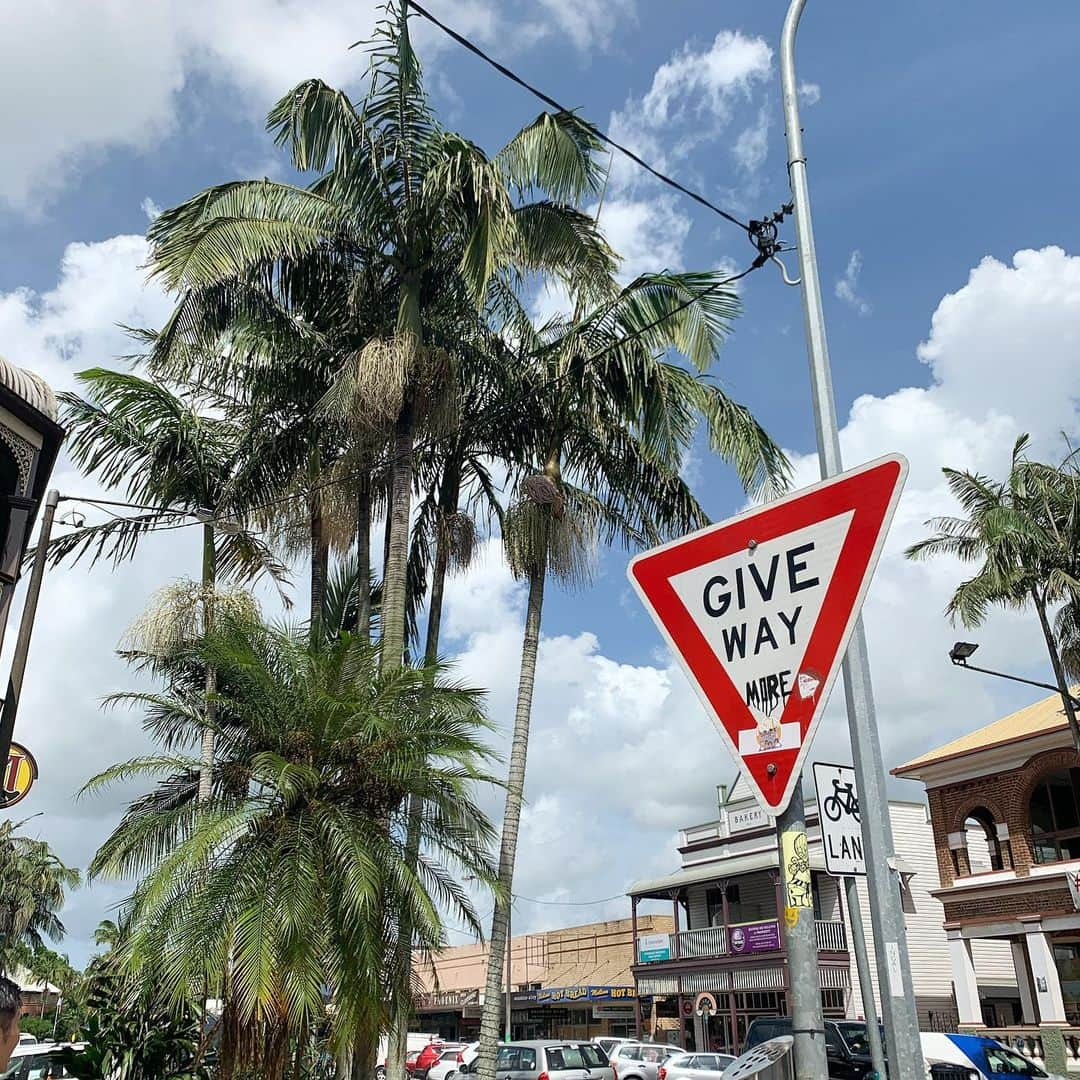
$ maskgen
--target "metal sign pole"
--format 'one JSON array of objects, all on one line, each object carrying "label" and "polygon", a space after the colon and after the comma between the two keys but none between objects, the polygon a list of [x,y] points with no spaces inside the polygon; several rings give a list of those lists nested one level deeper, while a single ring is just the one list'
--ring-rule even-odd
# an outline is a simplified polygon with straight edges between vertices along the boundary
[{"label": "metal sign pole", "polygon": [[45,500],[39,535],[20,624],[7,690],[0,713],[0,768],[6,767],[13,735],[16,716],[22,689],[28,655],[47,558],[47,552],[54,518],[59,499],[58,491],[50,490]]},{"label": "metal sign pole", "polygon": [[857,889],[857,881],[855,877],[848,876],[843,879],[851,927],[864,1016],[867,1026],[867,1036],[874,1070],[882,1080],[887,1077],[884,1054],[871,977],[860,898]]},{"label": "metal sign pole", "polygon": [[[864,629],[860,617],[850,640],[843,668],[849,729],[858,787],[862,802],[862,822],[879,981],[893,1080],[924,1080],[925,1074],[900,896],[890,865],[894,849],[886,796],[886,780],[878,734]],[[799,115],[794,60],[795,35],[807,0],[791,0],[783,28],[780,60],[790,183],[794,204],[806,332],[818,449],[822,475],[828,478],[842,471],[842,466],[821,293],[812,226],[806,166]]]},{"label": "metal sign pole", "polygon": [[781,870],[781,889],[785,906],[783,913],[790,988],[795,1080],[819,1080],[827,1075],[827,1066],[812,888],[806,830],[803,792],[800,781],[796,786],[788,807],[777,817],[777,836]]}]

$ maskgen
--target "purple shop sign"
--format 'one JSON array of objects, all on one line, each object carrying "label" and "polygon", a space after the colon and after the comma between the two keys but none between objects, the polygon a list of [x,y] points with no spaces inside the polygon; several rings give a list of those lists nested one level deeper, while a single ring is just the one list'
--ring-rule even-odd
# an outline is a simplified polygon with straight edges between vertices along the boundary
[{"label": "purple shop sign", "polygon": [[730,952],[736,954],[747,954],[780,951],[780,933],[778,921],[772,920],[764,922],[745,924],[729,927],[729,942]]}]

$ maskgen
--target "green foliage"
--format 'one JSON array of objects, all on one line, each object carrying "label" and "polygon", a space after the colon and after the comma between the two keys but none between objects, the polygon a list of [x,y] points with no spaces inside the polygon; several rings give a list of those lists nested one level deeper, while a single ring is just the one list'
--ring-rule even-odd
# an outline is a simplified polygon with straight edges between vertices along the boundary
[{"label": "green foliage", "polygon": [[[494,830],[473,799],[476,784],[487,782],[487,751],[477,737],[486,727],[476,692],[448,681],[441,666],[380,670],[375,646],[351,634],[313,644],[302,630],[224,619],[214,635],[195,646],[200,658],[220,672],[216,708],[217,755],[211,800],[196,807],[191,780],[198,762],[174,753],[122,763],[90,781],[87,791],[140,775],[160,778],[154,790],[134,802],[91,863],[90,878],[137,878],[125,915],[129,928],[117,955],[129,974],[160,979],[173,1006],[196,986],[219,987],[226,998],[222,1068],[254,1061],[274,1076],[291,1044],[325,1022],[324,987],[334,994],[333,1038],[348,1044],[362,1031],[373,1040],[386,1019],[383,1002],[403,988],[388,982],[395,919],[408,918],[417,948],[430,950],[443,944],[442,908],[479,931],[479,919],[459,881],[468,874],[490,883],[495,875],[487,857]],[[183,691],[159,694],[121,693],[114,700],[151,709],[153,726],[177,732],[201,722]],[[400,811],[410,798],[421,808],[422,856],[413,867],[407,860]]]},{"label": "green foliage", "polygon": [[66,1051],[64,1063],[70,1074],[83,1080],[205,1080],[210,1073],[205,1063],[200,1063],[200,1030],[198,1016],[190,1002],[166,1004],[157,987],[150,985],[137,986],[112,974],[100,972],[94,976],[87,1003],[88,1013],[82,1025],[81,1038],[87,1045],[82,1051]]},{"label": "green foliage", "polygon": [[22,822],[0,823],[0,972],[9,971],[16,960],[25,958],[25,948],[33,952],[42,948],[45,937],[58,941],[66,931],[59,915],[68,891],[79,885],[80,873],[64,865],[46,842],[19,835],[16,830]]},{"label": "green foliage", "polygon": [[20,1031],[34,1036],[40,1041],[49,1041],[53,1038],[54,1018],[50,1015],[45,1016],[23,1016],[20,1021]]}]

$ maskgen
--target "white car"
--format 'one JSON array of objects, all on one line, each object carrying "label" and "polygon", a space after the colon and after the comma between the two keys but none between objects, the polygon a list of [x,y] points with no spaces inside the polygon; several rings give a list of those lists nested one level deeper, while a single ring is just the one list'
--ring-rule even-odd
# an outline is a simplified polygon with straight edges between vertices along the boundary
[{"label": "white car", "polygon": [[449,1048],[443,1053],[438,1062],[429,1069],[426,1080],[455,1080],[463,1065],[470,1065],[478,1055],[479,1042],[475,1042],[466,1045]]},{"label": "white car", "polygon": [[933,1076],[931,1069],[934,1065],[954,1065],[967,1072],[964,1080],[991,1080],[1001,1074],[1058,1080],[1066,1080],[1057,1074],[1050,1074],[1012,1049],[987,1036],[947,1033],[921,1033],[920,1038],[928,1076]]}]

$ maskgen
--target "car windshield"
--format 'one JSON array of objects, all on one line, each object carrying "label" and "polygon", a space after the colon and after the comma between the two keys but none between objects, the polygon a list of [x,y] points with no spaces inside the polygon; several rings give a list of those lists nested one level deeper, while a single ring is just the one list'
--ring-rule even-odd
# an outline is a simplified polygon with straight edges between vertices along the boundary
[{"label": "car windshield", "polygon": [[[864,1022],[841,1022],[836,1025],[852,1053],[863,1055],[868,1055],[870,1051],[868,1039],[867,1026]],[[882,1045],[884,1045],[884,1029],[879,1025],[881,1033]]]},{"label": "car windshield", "polygon": [[1034,1077],[1045,1077],[1047,1074],[1034,1064],[1013,1051],[1000,1046],[987,1047],[986,1055],[991,1075],[1016,1075]]}]

